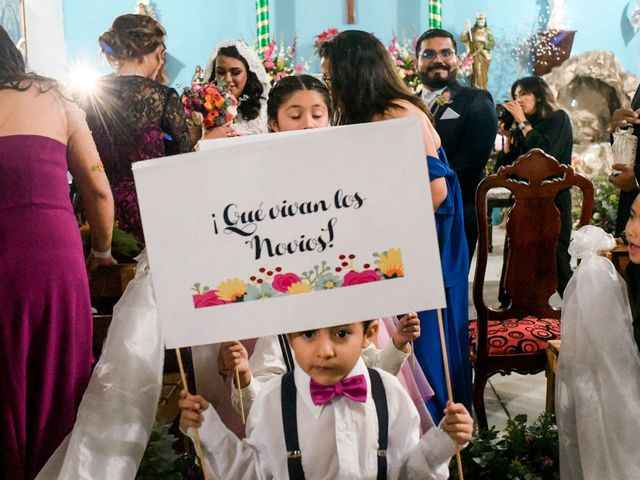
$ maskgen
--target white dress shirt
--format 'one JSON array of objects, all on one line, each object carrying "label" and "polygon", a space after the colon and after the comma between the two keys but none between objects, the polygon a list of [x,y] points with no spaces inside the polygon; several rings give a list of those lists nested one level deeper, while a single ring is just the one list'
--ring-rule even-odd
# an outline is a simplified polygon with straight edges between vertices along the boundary
[{"label": "white dress shirt", "polygon": [[[258,338],[253,352],[249,360],[251,375],[250,383],[241,391],[244,411],[248,413],[263,385],[275,376],[284,374],[287,370],[277,336],[266,336]],[[363,349],[361,355],[368,367],[382,369],[394,375],[398,374],[404,362],[408,358],[409,353],[398,350],[391,340],[381,351],[373,343]],[[231,402],[235,409],[240,413],[240,395],[236,388],[231,388]]]},{"label": "white dress shirt", "polygon": [[443,93],[446,88],[446,86],[438,90],[432,91],[425,87],[422,90],[421,96],[427,107],[431,109],[437,97]]},{"label": "white dress shirt", "polygon": [[[339,396],[320,406],[313,405],[309,386],[310,378],[298,365],[293,372],[297,391],[297,410],[298,432],[302,463],[306,480],[365,479],[377,479],[378,422],[375,406],[371,393],[371,383],[364,361],[360,358],[348,376],[364,374],[367,384],[367,397],[364,404]],[[275,377],[265,385],[255,402],[247,421],[247,439],[240,440],[224,426],[213,408],[209,408],[203,413],[204,421],[199,431],[207,467],[214,478],[235,479],[288,479],[287,454],[284,440],[281,407],[281,377]],[[448,464],[454,452],[454,441],[445,433],[434,426],[419,439],[419,417],[416,409],[408,395],[395,377],[380,370],[386,393],[389,416],[389,437],[387,455],[389,479],[446,479],[449,475]]]}]

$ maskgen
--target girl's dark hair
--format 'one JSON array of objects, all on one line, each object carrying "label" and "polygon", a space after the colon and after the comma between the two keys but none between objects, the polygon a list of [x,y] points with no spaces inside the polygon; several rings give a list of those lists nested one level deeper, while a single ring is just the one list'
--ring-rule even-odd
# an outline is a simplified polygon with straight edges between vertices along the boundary
[{"label": "girl's dark hair", "polygon": [[99,37],[99,43],[102,51],[110,65],[117,68],[121,62],[140,58],[155,51],[160,45],[164,45],[165,30],[157,21],[147,15],[133,14],[126,14],[118,17],[114,20],[111,28]]},{"label": "girl's dark hair", "polygon": [[542,118],[546,118],[559,109],[556,99],[548,84],[540,77],[534,76],[524,77],[515,81],[511,88],[511,95],[514,99],[517,86],[523,92],[534,95],[536,103],[536,108],[534,114]]},{"label": "girl's dark hair", "polygon": [[0,89],[12,89],[22,91],[29,89],[34,81],[39,83],[42,91],[57,87],[57,81],[38,75],[32,72],[26,72],[26,66],[24,58],[5,29],[0,25]]},{"label": "girl's dark hair", "polygon": [[328,63],[330,74],[330,89],[335,107],[339,114],[341,124],[351,124],[369,122],[377,115],[381,115],[393,108],[403,109],[396,101],[404,100],[414,105],[430,117],[429,113],[423,101],[412,93],[399,76],[389,53],[382,43],[371,34],[363,31],[351,30],[339,33],[332,41],[323,43],[320,54]]},{"label": "girl's dark hair", "polygon": [[286,103],[295,92],[309,90],[319,93],[327,107],[330,119],[332,115],[332,106],[331,97],[328,88],[324,83],[312,76],[303,74],[304,75],[290,76],[284,77],[273,86],[270,92],[267,104],[267,112],[269,120],[277,120],[278,111],[283,104]]},{"label": "girl's dark hair", "polygon": [[[218,57],[220,55],[237,59],[242,61],[247,73],[247,81],[240,97],[247,96],[244,100],[239,100],[238,110],[244,119],[248,120],[252,120],[258,117],[260,112],[262,96],[264,92],[264,88],[257,76],[254,72],[250,70],[249,66],[245,58],[240,54],[235,46],[221,47],[218,52]],[[209,82],[215,81],[217,56],[213,63],[211,74]]]}]

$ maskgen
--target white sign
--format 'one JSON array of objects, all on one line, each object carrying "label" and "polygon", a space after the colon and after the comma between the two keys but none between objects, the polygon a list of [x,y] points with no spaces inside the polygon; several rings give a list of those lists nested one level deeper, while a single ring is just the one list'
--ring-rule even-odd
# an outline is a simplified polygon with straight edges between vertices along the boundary
[{"label": "white sign", "polygon": [[220,140],[200,152],[135,163],[133,168],[156,297],[167,348],[174,348],[316,328],[420,310],[439,308],[446,306],[421,128],[417,119],[403,119],[386,122]]}]

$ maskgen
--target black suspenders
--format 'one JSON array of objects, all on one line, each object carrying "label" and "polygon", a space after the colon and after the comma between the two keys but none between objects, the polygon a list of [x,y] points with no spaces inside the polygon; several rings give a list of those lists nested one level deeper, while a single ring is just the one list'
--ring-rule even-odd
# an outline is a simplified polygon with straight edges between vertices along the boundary
[{"label": "black suspenders", "polygon": [[278,337],[279,342],[282,354],[284,359],[287,372],[292,372],[294,369],[294,364],[293,357],[289,343],[286,335],[281,333]]},{"label": "black suspenders", "polygon": [[377,453],[378,463],[378,480],[386,480],[387,476],[387,459],[388,437],[388,411],[386,394],[383,382],[378,371],[374,369],[368,369],[371,382],[372,395],[376,408],[379,429],[378,436],[378,449]]},{"label": "black suspenders", "polygon": [[[301,459],[301,454],[298,437],[296,401],[296,389],[293,372],[289,372],[282,376],[281,399],[281,404],[285,442],[287,453],[287,461],[290,480],[305,480]],[[388,424],[388,412],[386,395],[384,385],[380,375],[375,369],[368,369],[371,385],[371,392],[377,412],[379,430],[378,435],[378,448],[377,452],[378,464],[378,480],[386,480],[387,474]]]},{"label": "black suspenders", "polygon": [[292,371],[283,375],[282,379],[281,394],[281,404],[283,423],[283,428],[287,453],[287,462],[290,480],[305,480],[304,473],[301,461],[301,455],[298,438],[296,399],[296,388]]}]

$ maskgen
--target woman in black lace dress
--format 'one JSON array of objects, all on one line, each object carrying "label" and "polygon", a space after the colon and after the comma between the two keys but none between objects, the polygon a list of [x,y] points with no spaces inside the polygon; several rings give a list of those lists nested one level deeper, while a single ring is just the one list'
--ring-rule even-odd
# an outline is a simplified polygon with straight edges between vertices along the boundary
[{"label": "woman in black lace dress", "polygon": [[133,14],[118,16],[109,30],[100,36],[99,41],[101,49],[108,62],[116,69],[115,73],[101,78],[92,93],[79,100],[84,109],[113,192],[115,204],[116,219],[120,228],[144,241],[137,198],[131,166],[133,162],[193,151],[180,98],[176,91],[155,81],[163,75],[165,48],[164,41],[165,31],[161,25],[149,16]]}]

